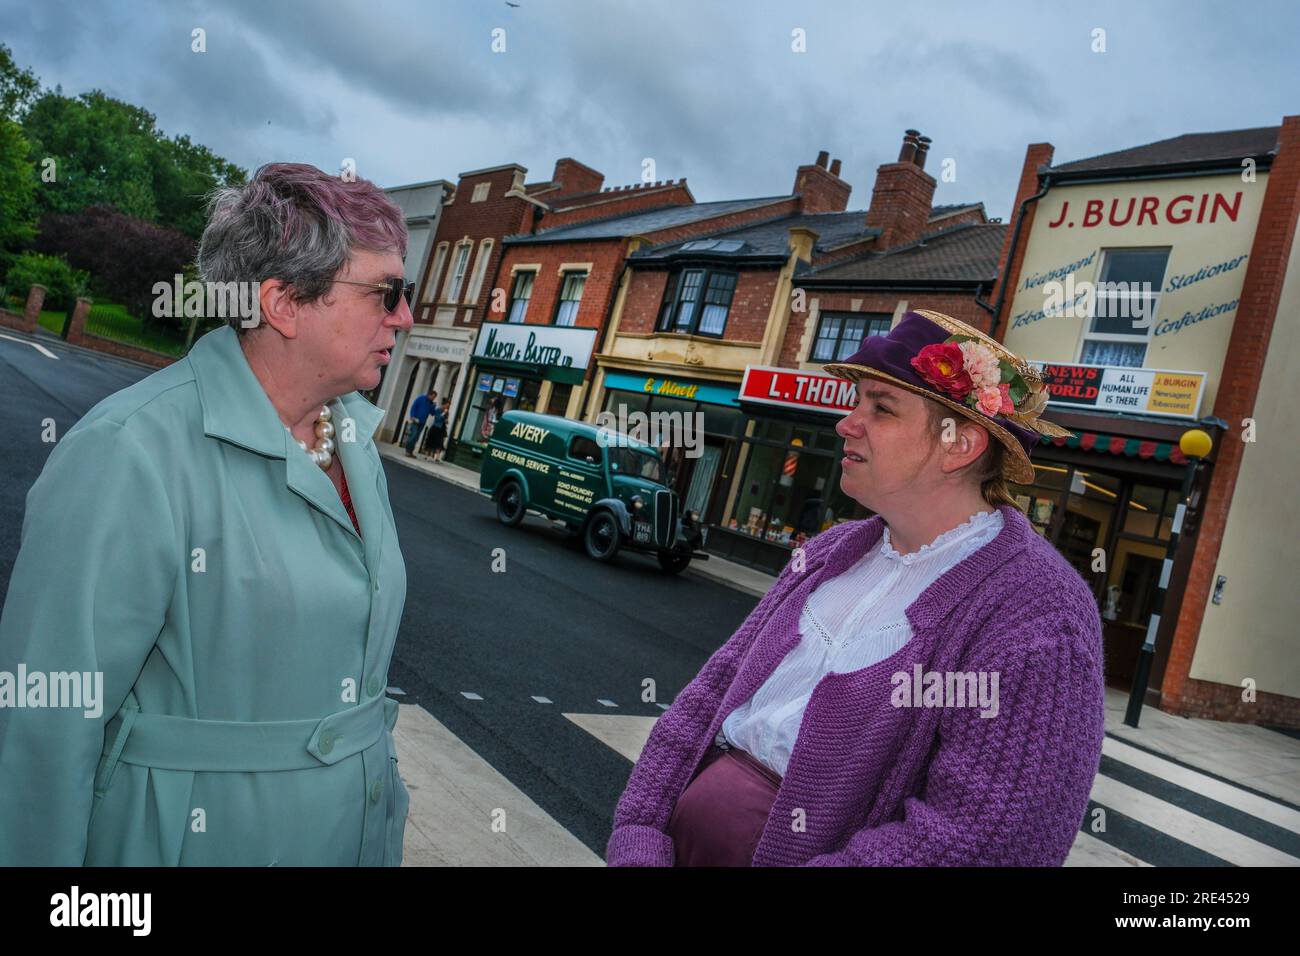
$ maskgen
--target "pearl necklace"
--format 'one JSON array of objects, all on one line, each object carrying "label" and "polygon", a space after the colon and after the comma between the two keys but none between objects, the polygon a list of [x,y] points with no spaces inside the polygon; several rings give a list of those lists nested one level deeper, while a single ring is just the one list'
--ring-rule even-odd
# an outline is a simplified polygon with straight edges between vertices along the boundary
[{"label": "pearl necklace", "polygon": [[332,414],[328,406],[323,406],[314,427],[317,440],[314,446],[310,450],[303,440],[296,440],[299,447],[323,470],[327,470],[331,467],[335,445],[333,439],[334,427],[331,421]]}]

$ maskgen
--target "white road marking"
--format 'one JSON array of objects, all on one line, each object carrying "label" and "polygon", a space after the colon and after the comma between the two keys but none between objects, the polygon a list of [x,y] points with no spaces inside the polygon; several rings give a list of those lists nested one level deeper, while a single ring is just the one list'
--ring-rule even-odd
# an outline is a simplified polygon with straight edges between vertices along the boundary
[{"label": "white road marking", "polygon": [[481,696],[476,693],[470,692],[461,692],[462,696],[470,700],[484,700]]},{"label": "white road marking", "polygon": [[670,705],[662,703],[657,703],[656,706],[663,710],[668,710]]},{"label": "white road marking", "polygon": [[596,702],[604,706],[612,708],[619,706],[614,702],[607,699],[598,699]]},{"label": "white road marking", "polygon": [[[404,834],[404,866],[601,866],[604,861],[422,707],[402,703],[393,735],[399,760],[398,768],[411,798]],[[503,830],[491,825],[498,818],[506,824]]]},{"label": "white road marking", "polygon": [[58,360],[58,356],[38,343],[4,334],[0,334],[0,339],[4,339],[28,345],[32,347],[45,356],[52,359]]},{"label": "white road marking", "polygon": [[1106,843],[1088,832],[1080,830],[1064,864],[1068,867],[1094,867],[1103,866],[1150,867],[1151,865],[1116,847]]},{"label": "white road marking", "polygon": [[1240,789],[1235,786],[1166,760],[1111,737],[1105,737],[1102,753],[1118,761],[1295,833],[1300,833],[1300,812],[1283,805]]},{"label": "white road marking", "polygon": [[636,761],[658,717],[654,716],[564,713],[563,716],[632,762]]},{"label": "white road marking", "polygon": [[1095,778],[1091,799],[1105,807],[1228,862],[1240,866],[1300,866],[1300,859],[1175,805],[1148,794],[1132,786],[1100,774]]},{"label": "white road marking", "polygon": [[553,703],[550,699],[543,696],[537,696],[535,695],[531,697],[535,701],[541,704],[549,704]]},{"label": "white road marking", "polygon": [[387,693],[393,694],[399,696],[406,696],[405,692],[399,688],[392,686],[386,687]]}]

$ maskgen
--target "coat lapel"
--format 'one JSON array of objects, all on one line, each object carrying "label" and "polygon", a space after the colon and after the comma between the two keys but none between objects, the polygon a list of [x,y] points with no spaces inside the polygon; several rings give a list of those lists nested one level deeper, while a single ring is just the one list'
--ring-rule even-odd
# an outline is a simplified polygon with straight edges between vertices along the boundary
[{"label": "coat lapel", "polygon": [[[202,336],[187,356],[195,375],[206,434],[268,458],[284,461],[286,486],[314,508],[336,522],[352,538],[358,537],[339,495],[327,475],[300,450],[248,364],[238,341],[238,333],[228,325]],[[378,490],[379,468],[372,437],[384,412],[354,392],[335,399],[330,405],[336,430],[335,441],[361,528],[366,565],[373,567],[383,540],[383,510]]]}]

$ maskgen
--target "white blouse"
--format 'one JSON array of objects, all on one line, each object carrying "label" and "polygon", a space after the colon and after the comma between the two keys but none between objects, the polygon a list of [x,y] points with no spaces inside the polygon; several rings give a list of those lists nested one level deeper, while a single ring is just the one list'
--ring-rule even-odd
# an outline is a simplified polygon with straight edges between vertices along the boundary
[{"label": "white blouse", "polygon": [[841,574],[821,582],[802,609],[799,627],[801,639],[752,698],[726,716],[720,736],[728,743],[745,751],[776,772],[784,776],[811,692],[826,674],[851,672],[871,666],[899,651],[913,636],[904,611],[940,576],[997,536],[1004,523],[1000,511],[978,512],[965,523],[942,534],[916,552],[901,556],[892,546],[887,525],[878,546]]}]

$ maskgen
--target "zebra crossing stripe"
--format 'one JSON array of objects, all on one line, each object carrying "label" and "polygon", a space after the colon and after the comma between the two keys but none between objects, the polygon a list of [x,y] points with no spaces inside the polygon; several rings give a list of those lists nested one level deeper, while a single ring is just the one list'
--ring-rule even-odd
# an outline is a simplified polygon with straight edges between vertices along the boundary
[{"label": "zebra crossing stripe", "polygon": [[1165,759],[1108,736],[1103,740],[1103,754],[1120,762],[1253,816],[1286,830],[1300,834],[1300,811]]},{"label": "zebra crossing stripe", "polygon": [[1137,788],[1100,774],[1094,780],[1092,799],[1107,808],[1225,861],[1240,866],[1300,866],[1300,858],[1295,857],[1168,802],[1152,796]]}]

